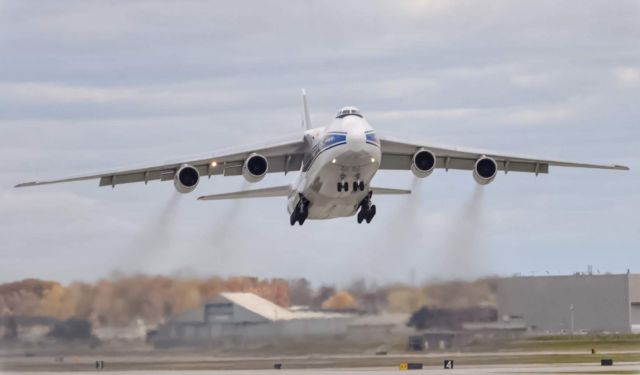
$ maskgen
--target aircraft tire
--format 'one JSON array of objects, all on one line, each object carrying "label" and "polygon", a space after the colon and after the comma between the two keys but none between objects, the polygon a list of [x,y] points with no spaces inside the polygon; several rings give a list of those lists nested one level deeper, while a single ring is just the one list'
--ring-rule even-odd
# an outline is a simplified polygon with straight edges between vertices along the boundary
[{"label": "aircraft tire", "polygon": [[371,222],[376,213],[376,206],[374,205],[372,205],[367,214],[366,218],[367,224]]}]

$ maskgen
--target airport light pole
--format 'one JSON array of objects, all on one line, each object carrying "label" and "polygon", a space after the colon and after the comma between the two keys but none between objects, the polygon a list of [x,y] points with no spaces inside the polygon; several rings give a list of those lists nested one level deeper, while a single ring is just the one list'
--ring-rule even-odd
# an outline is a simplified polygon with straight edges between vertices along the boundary
[{"label": "airport light pole", "polygon": [[574,313],[575,309],[574,304],[570,304],[570,317],[571,331],[571,335],[575,334],[574,333],[575,328],[574,323],[575,325]]}]

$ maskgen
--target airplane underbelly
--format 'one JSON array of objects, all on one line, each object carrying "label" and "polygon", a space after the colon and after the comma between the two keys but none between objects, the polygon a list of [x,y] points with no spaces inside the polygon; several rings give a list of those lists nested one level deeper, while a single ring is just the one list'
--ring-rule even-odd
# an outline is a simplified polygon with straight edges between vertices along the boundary
[{"label": "airplane underbelly", "polygon": [[[308,219],[325,219],[350,216],[355,214],[360,203],[369,192],[369,183],[377,171],[380,159],[380,149],[373,145],[368,145],[361,150],[353,150],[346,146],[336,147],[326,151],[319,155],[307,172],[303,195],[311,202]],[[364,191],[352,189],[355,181],[363,181],[365,185]],[[338,191],[338,182],[347,182],[349,187],[347,191]]]}]

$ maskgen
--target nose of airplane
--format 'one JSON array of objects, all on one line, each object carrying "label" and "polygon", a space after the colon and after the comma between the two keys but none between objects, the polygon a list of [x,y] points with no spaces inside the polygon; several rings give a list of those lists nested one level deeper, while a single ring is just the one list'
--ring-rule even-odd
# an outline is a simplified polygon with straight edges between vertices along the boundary
[{"label": "nose of airplane", "polygon": [[347,144],[350,149],[354,151],[360,151],[364,149],[366,144],[366,137],[365,130],[361,127],[357,126],[348,130],[347,135]]}]

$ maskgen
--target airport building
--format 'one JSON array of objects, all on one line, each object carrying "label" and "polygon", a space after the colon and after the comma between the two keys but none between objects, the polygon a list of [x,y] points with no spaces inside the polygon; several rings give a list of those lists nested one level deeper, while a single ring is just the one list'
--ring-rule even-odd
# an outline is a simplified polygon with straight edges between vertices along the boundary
[{"label": "airport building", "polygon": [[640,332],[640,275],[628,274],[577,274],[568,276],[516,277],[498,279],[497,284],[497,305],[499,317],[506,320],[512,319],[524,322],[531,333],[559,333],[616,332],[625,333]]},{"label": "airport building", "polygon": [[207,345],[221,345],[227,347],[246,347],[293,340],[344,338],[383,340],[394,334],[405,334],[400,327],[404,327],[409,317],[387,316],[375,318],[340,313],[307,311],[293,311],[277,305],[252,293],[223,293],[195,309],[176,316],[168,322],[160,326],[153,340],[156,346]]}]

